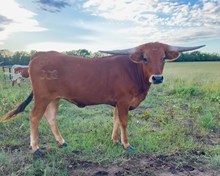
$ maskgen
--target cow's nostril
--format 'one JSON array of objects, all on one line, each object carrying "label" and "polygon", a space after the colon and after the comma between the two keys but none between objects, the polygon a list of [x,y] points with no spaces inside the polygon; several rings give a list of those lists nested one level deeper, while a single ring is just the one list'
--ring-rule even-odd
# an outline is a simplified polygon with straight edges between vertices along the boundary
[{"label": "cow's nostril", "polygon": [[159,75],[161,76],[154,75],[153,77],[152,75],[152,80],[154,84],[158,84],[162,83],[164,78],[162,77],[164,76]]}]

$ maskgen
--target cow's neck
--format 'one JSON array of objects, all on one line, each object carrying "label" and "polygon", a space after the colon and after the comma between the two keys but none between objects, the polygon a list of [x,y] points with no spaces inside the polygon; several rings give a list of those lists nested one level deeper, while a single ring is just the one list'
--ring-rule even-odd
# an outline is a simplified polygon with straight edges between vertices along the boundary
[{"label": "cow's neck", "polygon": [[147,93],[149,89],[151,84],[149,83],[149,79],[145,77],[142,66],[141,64],[135,64],[136,68],[135,67],[136,73],[136,79],[138,83],[138,84],[140,87],[142,92],[147,94]]}]

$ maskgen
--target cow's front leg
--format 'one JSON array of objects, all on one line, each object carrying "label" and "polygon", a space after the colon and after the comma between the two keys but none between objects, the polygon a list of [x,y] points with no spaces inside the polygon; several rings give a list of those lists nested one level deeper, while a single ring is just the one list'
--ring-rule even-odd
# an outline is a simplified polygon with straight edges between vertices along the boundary
[{"label": "cow's front leg", "polygon": [[128,142],[127,131],[126,131],[128,123],[128,106],[127,106],[124,104],[118,104],[118,111],[119,123],[121,131],[121,141],[125,149],[131,149],[131,145]]},{"label": "cow's front leg", "polygon": [[112,139],[114,144],[115,144],[119,143],[118,136],[119,121],[118,110],[117,105],[114,110],[113,123],[113,124]]}]

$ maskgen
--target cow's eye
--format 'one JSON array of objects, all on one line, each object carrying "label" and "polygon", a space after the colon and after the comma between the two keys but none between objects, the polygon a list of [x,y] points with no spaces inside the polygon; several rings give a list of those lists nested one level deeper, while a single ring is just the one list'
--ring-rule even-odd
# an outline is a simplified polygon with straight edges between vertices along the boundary
[{"label": "cow's eye", "polygon": [[142,59],[146,65],[147,61],[148,63],[148,58],[145,56],[144,55]]}]

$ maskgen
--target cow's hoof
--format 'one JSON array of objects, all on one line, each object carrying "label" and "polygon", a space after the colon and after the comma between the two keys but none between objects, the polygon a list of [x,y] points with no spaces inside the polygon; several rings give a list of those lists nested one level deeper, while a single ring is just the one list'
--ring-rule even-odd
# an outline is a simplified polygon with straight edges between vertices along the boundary
[{"label": "cow's hoof", "polygon": [[59,145],[59,148],[64,148],[68,146],[68,143],[65,142],[61,145]]},{"label": "cow's hoof", "polygon": [[43,150],[38,149],[33,153],[33,157],[36,158],[41,158],[45,156],[45,152],[41,151]]},{"label": "cow's hoof", "polygon": [[122,145],[122,143],[120,139],[119,139],[117,143],[118,145]]},{"label": "cow's hoof", "polygon": [[137,149],[135,147],[130,145],[130,146],[127,147],[128,152],[129,151],[133,151]]}]

